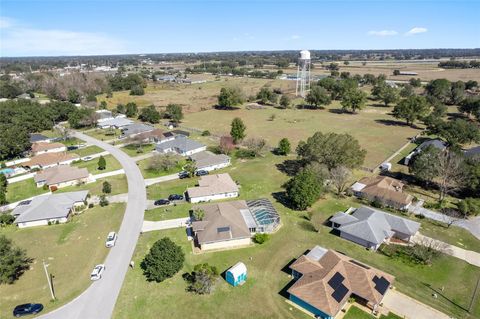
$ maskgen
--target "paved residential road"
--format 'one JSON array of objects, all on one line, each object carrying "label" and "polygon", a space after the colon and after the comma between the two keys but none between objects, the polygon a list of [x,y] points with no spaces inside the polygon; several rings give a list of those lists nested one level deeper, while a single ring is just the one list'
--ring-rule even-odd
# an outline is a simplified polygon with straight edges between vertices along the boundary
[{"label": "paved residential road", "polygon": [[[141,173],[133,159],[119,149],[111,145],[93,138],[81,133],[76,132],[75,137],[83,140],[90,144],[95,145],[111,153],[121,164],[126,173],[128,184],[128,199],[124,216],[118,235],[118,239],[115,247],[111,249],[105,261],[106,269],[102,277],[99,281],[93,282],[82,294],[72,301],[56,310],[38,318],[47,319],[106,319],[111,318],[117,298],[121,288],[142,227],[144,216],[144,212],[146,205],[146,191],[144,179]],[[99,260],[98,263],[103,262]]]}]

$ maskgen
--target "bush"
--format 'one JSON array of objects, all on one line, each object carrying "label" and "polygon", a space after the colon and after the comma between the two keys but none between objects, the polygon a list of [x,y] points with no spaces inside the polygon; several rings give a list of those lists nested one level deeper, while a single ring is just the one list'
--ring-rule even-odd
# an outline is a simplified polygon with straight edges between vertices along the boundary
[{"label": "bush", "polygon": [[259,244],[262,244],[269,240],[270,237],[269,234],[263,233],[256,233],[254,237],[254,241]]},{"label": "bush", "polygon": [[93,202],[92,204],[91,202],[89,205],[88,203],[88,208],[93,208],[94,206]]},{"label": "bush", "polygon": [[13,246],[12,241],[3,235],[0,235],[0,250],[1,254],[0,263],[0,284],[11,284],[19,278],[25,271],[29,269],[30,264],[34,260],[26,256],[26,250]]},{"label": "bush", "polygon": [[172,242],[169,238],[165,237],[155,242],[149,252],[142,261],[141,266],[144,274],[148,281],[161,282],[168,278],[172,277],[183,267],[184,259],[184,254],[181,247]]},{"label": "bush", "polygon": [[3,226],[10,225],[14,222],[15,218],[14,216],[8,213],[0,213],[0,226]]},{"label": "bush", "polygon": [[102,192],[105,194],[110,194],[112,190],[111,185],[108,181],[104,181],[102,187]]},{"label": "bush", "polygon": [[99,205],[102,207],[108,206],[109,205],[109,201],[108,200],[104,194],[103,193],[100,197]]},{"label": "bush", "polygon": [[189,284],[186,290],[198,294],[209,294],[213,291],[214,285],[218,278],[219,273],[216,267],[212,266],[207,263],[195,265],[193,273],[186,273],[183,277]]},{"label": "bush", "polygon": [[43,190],[48,190],[49,188],[50,187],[46,184],[45,183],[42,187]]},{"label": "bush", "polygon": [[203,136],[210,136],[211,134],[209,130],[205,130],[200,134]]},{"label": "bush", "polygon": [[105,170],[106,168],[106,161],[104,157],[102,156],[100,156],[98,162],[98,169],[101,170]]},{"label": "bush", "polygon": [[254,158],[256,154],[255,153],[254,151],[245,149],[238,149],[235,154],[237,158],[245,159],[249,159]]},{"label": "bush", "polygon": [[143,87],[139,85],[137,85],[133,87],[132,88],[130,92],[130,95],[134,95],[138,96],[146,94],[145,93]]}]

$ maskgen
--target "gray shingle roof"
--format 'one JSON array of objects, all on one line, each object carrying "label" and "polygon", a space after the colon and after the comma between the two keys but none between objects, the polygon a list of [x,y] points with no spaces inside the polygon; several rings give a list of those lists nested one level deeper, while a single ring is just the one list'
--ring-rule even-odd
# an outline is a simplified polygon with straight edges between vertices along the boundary
[{"label": "gray shingle roof", "polygon": [[135,134],[137,134],[154,130],[155,128],[152,126],[140,123],[133,123],[135,124],[128,125],[123,128],[122,129],[122,134],[123,136],[127,136]]},{"label": "gray shingle roof", "polygon": [[347,214],[343,212],[337,212],[334,216],[330,218],[330,221],[341,225],[352,222],[358,221],[358,219],[349,214]]},{"label": "gray shingle roof", "polygon": [[198,153],[197,153],[190,156],[190,158],[194,161],[195,161],[197,169],[203,169],[203,168],[221,164],[228,163],[230,162],[230,157],[226,155],[222,154],[215,154],[209,151],[203,151]]},{"label": "gray shingle roof", "polygon": [[106,127],[113,126],[118,128],[123,127],[130,125],[132,125],[134,122],[132,120],[122,117],[118,117],[111,119],[98,123],[98,126],[102,127]]},{"label": "gray shingle roof", "polygon": [[46,141],[50,139],[49,138],[41,134],[33,133],[31,134],[30,135],[30,139],[29,139],[31,143],[42,141]]},{"label": "gray shingle roof", "polygon": [[12,213],[14,216],[18,216],[15,221],[15,223],[19,223],[56,218],[62,218],[67,217],[71,209],[75,203],[84,201],[87,197],[88,191],[78,191],[76,192],[60,193],[42,196],[37,196],[23,205],[20,205],[15,208]]},{"label": "gray shingle roof", "polygon": [[358,220],[344,224],[338,228],[340,231],[368,241],[372,243],[379,244],[383,242],[385,238],[389,238],[396,232],[400,232],[409,235],[413,235],[418,231],[420,224],[413,221],[364,206],[355,210],[351,216]]},{"label": "gray shingle roof", "polygon": [[446,147],[446,143],[440,140],[436,139],[432,139],[424,142],[417,147],[417,150],[422,150],[431,145],[432,146],[437,149],[442,150],[444,150]]},{"label": "gray shingle roof", "polygon": [[159,143],[158,143],[156,147],[157,151],[159,151],[163,152],[169,149],[176,149],[179,153],[183,153],[194,150],[204,147],[204,145],[200,143],[193,140],[189,139],[184,136],[180,135],[178,135],[172,140]]}]

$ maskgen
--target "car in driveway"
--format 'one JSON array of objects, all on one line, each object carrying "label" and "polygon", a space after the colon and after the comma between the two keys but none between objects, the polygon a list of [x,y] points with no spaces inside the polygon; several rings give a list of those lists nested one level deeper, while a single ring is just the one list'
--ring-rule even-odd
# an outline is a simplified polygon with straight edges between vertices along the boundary
[{"label": "car in driveway", "polygon": [[184,171],[180,172],[178,175],[180,180],[181,179],[188,178],[189,176],[188,172]]},{"label": "car in driveway", "polygon": [[112,231],[112,232],[109,233],[106,240],[106,244],[105,244],[107,248],[109,248],[114,247],[117,239],[118,238],[116,233]]},{"label": "car in driveway", "polygon": [[197,171],[196,172],[196,176],[204,176],[209,174],[209,172],[205,170],[199,170]]},{"label": "car in driveway", "polygon": [[33,315],[38,313],[42,311],[44,307],[42,304],[34,303],[26,303],[28,304],[24,304],[16,306],[13,311],[13,316],[18,317],[33,314]]},{"label": "car in driveway", "polygon": [[85,156],[87,157],[83,157],[82,160],[83,161],[85,162],[93,160],[93,157],[91,156]]},{"label": "car in driveway", "polygon": [[173,201],[183,200],[184,198],[184,196],[179,194],[171,194],[170,196],[169,194],[168,200]]},{"label": "car in driveway", "polygon": [[159,199],[155,201],[154,204],[155,206],[168,205],[170,204],[170,201],[167,199]]},{"label": "car in driveway", "polygon": [[67,149],[67,151],[77,150],[78,148],[78,146],[75,146],[71,145],[73,146],[68,146]]},{"label": "car in driveway", "polygon": [[105,266],[104,264],[100,264],[95,266],[91,274],[91,279],[92,281],[96,281],[100,279],[101,279],[102,275],[105,270]]}]

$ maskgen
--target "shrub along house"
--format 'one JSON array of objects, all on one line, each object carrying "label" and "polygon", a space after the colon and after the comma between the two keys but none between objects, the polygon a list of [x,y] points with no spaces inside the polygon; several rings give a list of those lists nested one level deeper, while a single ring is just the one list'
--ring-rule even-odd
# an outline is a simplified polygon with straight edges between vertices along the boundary
[{"label": "shrub along house", "polygon": [[53,223],[66,223],[71,215],[74,213],[75,209],[85,205],[88,193],[88,191],[78,191],[76,192],[71,192],[38,196],[30,200],[23,201],[13,210],[12,215],[16,217],[14,223],[20,228],[47,225]]},{"label": "shrub along house", "polygon": [[229,174],[225,173],[221,174],[201,176],[198,182],[198,186],[188,188],[186,192],[188,200],[192,203],[207,202],[207,201],[231,198],[239,197],[239,188],[237,184],[232,180]]},{"label": "shrub along house", "polygon": [[290,301],[306,310],[319,318],[334,319],[352,296],[358,302],[373,310],[379,306],[384,296],[394,280],[393,276],[379,270],[363,264],[343,254],[317,246],[310,251],[301,256],[289,267],[292,271],[292,275],[295,282],[288,290]]},{"label": "shrub along house", "polygon": [[34,180],[38,188],[46,185],[52,190],[64,187],[86,183],[95,181],[86,168],[71,167],[67,165],[60,165],[50,168],[46,169],[43,171],[38,173],[34,176]]},{"label": "shrub along house", "polygon": [[403,192],[404,184],[398,180],[384,176],[375,176],[373,177],[365,177],[353,184],[351,188],[354,193],[354,195],[360,198],[364,198],[372,202],[377,202],[384,206],[392,207],[396,209],[405,210],[410,206],[413,200],[413,196]]},{"label": "shrub along house", "polygon": [[420,223],[390,214],[364,206],[355,210],[352,214],[341,212],[337,213],[329,220],[333,229],[337,230],[342,238],[352,241],[369,249],[377,250],[382,243],[387,243],[393,238],[406,242],[410,242],[411,238],[419,231]]}]

